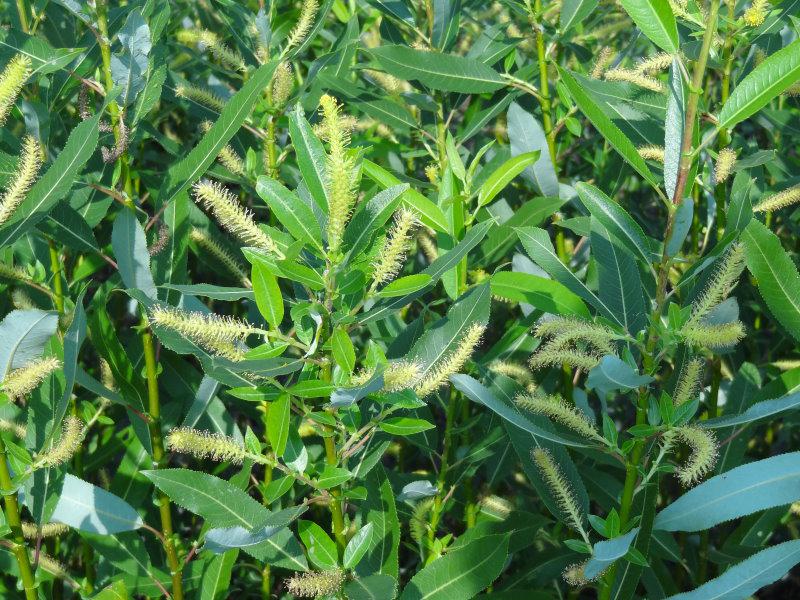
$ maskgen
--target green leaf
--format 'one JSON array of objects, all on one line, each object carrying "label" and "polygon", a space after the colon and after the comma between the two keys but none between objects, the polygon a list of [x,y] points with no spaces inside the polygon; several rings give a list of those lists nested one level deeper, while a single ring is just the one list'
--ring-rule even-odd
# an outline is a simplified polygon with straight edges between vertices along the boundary
[{"label": "green leaf", "polygon": [[700,424],[703,428],[710,429],[716,429],[755,422],[763,419],[768,418],[785,411],[792,410],[800,406],[800,392],[796,392],[776,399],[762,401],[754,404],[741,414],[727,416],[701,421]]},{"label": "green leaf", "polygon": [[647,384],[653,381],[652,377],[645,375],[640,375],[636,370],[623,360],[613,355],[607,355],[602,358],[599,364],[590,371],[586,383],[587,389],[596,389],[602,394],[615,390],[628,391]]},{"label": "green leaf", "polygon": [[399,561],[400,527],[393,489],[383,466],[379,464],[367,474],[364,484],[367,490],[367,498],[361,505],[362,522],[369,522],[375,526],[371,538],[371,546],[366,554],[356,567],[356,573],[361,577],[377,574],[387,574],[396,579],[399,572]]},{"label": "green leaf", "polygon": [[344,468],[334,467],[327,464],[317,480],[317,486],[321,489],[327,489],[338,486],[343,483],[351,479],[353,476],[351,472]]},{"label": "green leaf", "polygon": [[570,71],[559,67],[559,72],[563,81],[576,104],[600,133],[619,154],[649,183],[654,187],[658,187],[658,183],[644,161],[638,153],[633,143],[612,121],[582,88],[575,79]]},{"label": "green leaf", "polygon": [[358,578],[351,581],[345,585],[345,594],[349,600],[387,600],[395,597],[397,585],[396,579],[390,575],[376,574]]},{"label": "green leaf", "polygon": [[75,249],[79,251],[100,252],[99,246],[91,228],[82,215],[75,210],[66,202],[60,202],[56,206],[38,226],[38,229],[53,239],[63,243],[66,247]]},{"label": "green leaf", "polygon": [[284,308],[283,297],[277,279],[265,264],[260,262],[255,262],[252,266],[251,273],[253,289],[257,306],[260,312],[272,329],[278,330],[284,316]]},{"label": "green leaf", "polygon": [[310,560],[314,566],[321,570],[327,570],[337,568],[338,564],[338,551],[335,543],[319,525],[311,521],[302,520],[298,522],[298,532],[302,541],[306,548]]},{"label": "green leaf", "polygon": [[491,290],[493,295],[528,304],[542,311],[559,315],[573,315],[589,317],[590,313],[582,300],[563,285],[557,281],[526,273],[505,271],[501,271],[494,274],[491,279]]},{"label": "green leaf", "polygon": [[319,224],[311,208],[294,193],[275,180],[265,176],[260,176],[257,181],[256,190],[259,195],[268,205],[278,220],[291,234],[295,239],[306,242],[318,249],[322,249],[322,232]]},{"label": "green leaf", "polygon": [[753,70],[737,85],[724,105],[719,115],[719,128],[730,128],[751,116],[800,79],[800,40],[796,40],[792,43],[771,55]]},{"label": "green leaf", "polygon": [[401,79],[410,80],[417,80],[429,88],[443,91],[467,93],[478,93],[495,92],[506,85],[500,74],[479,61],[456,55],[418,50],[405,46],[387,45],[370,49],[369,52],[387,72]]},{"label": "green leaf", "polygon": [[291,410],[291,398],[289,394],[281,394],[275,402],[270,403],[267,415],[267,433],[270,444],[277,457],[281,457],[285,450],[289,433]]},{"label": "green leaf", "polygon": [[503,534],[482,537],[463,547],[448,553],[427,565],[410,580],[399,600],[446,600],[471,598],[490,585],[501,572],[506,560],[509,540],[508,535]]},{"label": "green leaf", "polygon": [[300,172],[312,198],[322,211],[327,214],[328,206],[326,186],[327,176],[326,168],[327,158],[323,145],[314,133],[303,112],[301,105],[297,104],[294,111],[289,114],[289,132],[295,151]]},{"label": "green leaf", "polygon": [[560,26],[563,33],[568,32],[571,27],[580,23],[596,8],[599,0],[563,0],[562,7],[560,13]]},{"label": "green leaf", "polygon": [[343,560],[343,566],[347,569],[352,569],[357,566],[371,545],[374,526],[373,523],[367,523],[350,539],[344,551]]},{"label": "green leaf", "polygon": [[381,289],[376,295],[378,297],[387,298],[407,295],[427,287],[432,282],[432,278],[429,274],[419,273],[398,278]]},{"label": "green leaf", "polygon": [[268,510],[235,485],[212,475],[187,469],[174,468],[144,471],[140,472],[178,505],[202,517],[213,527],[230,527],[239,526],[249,529],[253,529],[262,523],[271,514]]},{"label": "green leaf", "polygon": [[355,367],[356,361],[355,349],[350,337],[345,329],[341,327],[337,327],[334,331],[331,340],[332,351],[335,362],[347,373],[352,373]]},{"label": "green leaf", "polygon": [[7,223],[0,227],[0,248],[9,245],[18,239],[43,219],[57,203],[69,193],[75,178],[93,153],[98,141],[100,112],[93,117],[81,123],[71,132],[63,149],[46,172],[31,188],[23,201],[16,209]]},{"label": "green leaf", "polygon": [[[414,211],[422,222],[427,226],[444,233],[449,233],[449,223],[441,208],[413,188],[408,188],[402,193],[401,200],[406,207]],[[371,161],[365,159],[361,162],[364,174],[382,187],[387,189],[401,184],[400,180],[390,172]]]},{"label": "green leaf", "polygon": [[683,137],[685,124],[686,100],[686,93],[681,68],[680,58],[675,57],[670,68],[667,92],[668,96],[666,112],[664,140],[664,181],[667,194],[669,198],[673,197],[677,183],[677,179],[681,157]]},{"label": "green leaf", "polygon": [[392,417],[379,422],[380,429],[390,434],[394,435],[407,436],[412,435],[434,428],[433,424],[423,419],[412,418],[408,417]]},{"label": "green leaf", "polygon": [[112,233],[112,245],[122,279],[125,286],[129,289],[136,289],[140,290],[153,301],[157,300],[157,292],[150,266],[150,255],[148,251],[144,230],[136,218],[135,211],[124,209],[117,216],[114,222]]},{"label": "green leaf", "polygon": [[559,197],[559,182],[551,158],[546,137],[543,129],[538,120],[531,114],[526,111],[514,101],[509,107],[507,115],[509,140],[512,156],[518,156],[528,152],[539,151],[541,156],[535,163],[525,169],[524,173],[525,177],[533,182],[536,188],[543,196],[554,197]]},{"label": "green leaf", "polygon": [[56,507],[51,517],[51,521],[63,523],[81,531],[106,535],[138,529],[145,523],[136,511],[126,502],[117,496],[70,474],[66,474],[62,490]]},{"label": "green leaf", "polygon": [[278,62],[273,61],[261,66],[252,73],[242,88],[227,101],[219,117],[197,145],[183,158],[170,167],[159,192],[159,199],[162,205],[169,203],[178,195],[199,179],[216,159],[222,149],[237,132],[248,116],[254,104],[261,96],[265,88],[269,85]]},{"label": "green leaf", "polygon": [[478,195],[478,205],[483,206],[492,201],[496,195],[502,191],[515,177],[538,160],[541,153],[539,149],[514,156],[506,161],[485,180],[480,189]]},{"label": "green leaf", "polygon": [[800,562],[800,540],[785,542],[761,551],[747,559],[730,567],[720,576],[704,584],[692,591],[671,596],[669,600],[711,600],[720,599],[733,600],[750,598],[758,590],[776,581],[785,575]]},{"label": "green leaf", "polygon": [[653,528],[668,531],[701,531],[727,521],[769,508],[788,504],[800,500],[800,451],[775,456],[738,467],[709,479],[687,492],[659,513],[656,518]]},{"label": "green leaf", "polygon": [[669,53],[676,53],[679,48],[679,39],[676,21],[669,4],[666,0],[620,0],[625,10],[643,33],[653,42],[663,50]]},{"label": "green leaf", "polygon": [[800,275],[792,259],[783,249],[780,239],[761,223],[754,219],[748,225],[741,234],[745,249],[745,256],[748,268],[757,281],[757,286],[771,312],[788,333],[800,341],[800,298],[797,292],[800,288]]},{"label": "green leaf", "polygon": [[227,595],[230,585],[232,570],[239,553],[236,549],[217,556],[213,557],[207,564],[204,569],[202,582],[200,586],[200,594],[197,600],[221,600]]}]

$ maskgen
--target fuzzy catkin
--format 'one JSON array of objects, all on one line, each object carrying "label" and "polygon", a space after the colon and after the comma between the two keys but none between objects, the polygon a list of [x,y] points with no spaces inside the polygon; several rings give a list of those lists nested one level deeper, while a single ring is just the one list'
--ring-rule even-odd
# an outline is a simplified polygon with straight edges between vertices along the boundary
[{"label": "fuzzy catkin", "polygon": [[287,52],[291,49],[303,43],[307,36],[313,24],[318,7],[318,0],[304,0],[298,20],[288,37],[284,51]]},{"label": "fuzzy catkin", "polygon": [[455,350],[443,359],[434,364],[427,374],[416,387],[415,391],[420,398],[426,397],[434,392],[447,381],[450,376],[459,372],[469,359],[480,340],[485,330],[485,325],[475,323],[467,329]]},{"label": "fuzzy catkin", "polygon": [[45,523],[40,526],[35,523],[28,522],[24,522],[21,524],[23,535],[26,539],[49,538],[65,534],[69,531],[69,527],[67,525],[60,523]]},{"label": "fuzzy catkin", "polygon": [[641,146],[636,150],[640,157],[646,160],[651,160],[655,162],[664,163],[665,157],[665,151],[663,147],[654,145],[647,145],[645,146]]},{"label": "fuzzy catkin", "polygon": [[677,384],[674,391],[673,402],[674,406],[679,406],[696,398],[700,388],[703,371],[704,361],[699,358],[695,358],[686,362],[682,367]]},{"label": "fuzzy catkin", "polygon": [[15,401],[25,397],[38,386],[52,373],[61,367],[61,361],[54,357],[47,357],[32,361],[26,365],[8,373],[0,386],[0,390],[6,393],[11,400]]},{"label": "fuzzy catkin", "polygon": [[168,307],[156,307],[151,314],[151,319],[155,324],[174,331],[189,339],[208,351],[219,355],[234,361],[243,359],[243,352],[237,347],[237,343],[242,343],[250,334],[262,332],[243,321],[234,318],[197,312],[188,312]]},{"label": "fuzzy catkin", "polygon": [[31,71],[31,60],[26,56],[18,54],[13,57],[8,63],[0,75],[0,126],[3,126],[24,84],[30,75]]},{"label": "fuzzy catkin", "polygon": [[572,489],[549,451],[540,447],[533,450],[532,457],[539,470],[546,485],[551,492],[559,507],[565,515],[570,526],[577,531],[585,535],[583,525],[584,518],[574,493]]},{"label": "fuzzy catkin", "polygon": [[338,569],[322,571],[315,572],[311,571],[295,575],[286,582],[288,590],[293,596],[315,598],[335,594],[340,588],[344,581],[344,573]]},{"label": "fuzzy catkin", "polygon": [[389,282],[395,278],[402,268],[405,262],[410,243],[411,233],[417,223],[416,215],[411,211],[403,209],[395,215],[395,222],[388,236],[379,253],[373,268],[373,288]]},{"label": "fuzzy catkin", "polygon": [[48,450],[38,456],[33,465],[34,468],[51,468],[63,464],[71,459],[79,447],[83,439],[84,425],[82,421],[76,417],[71,415],[66,417],[62,426],[62,433],[57,443]]},{"label": "fuzzy catkin", "polygon": [[759,213],[762,212],[772,212],[800,202],[800,184],[798,184],[766,197],[753,207],[753,212]]},{"label": "fuzzy catkin", "polygon": [[616,68],[605,72],[604,77],[607,81],[620,82],[626,82],[651,91],[658,92],[662,92],[664,88],[663,84],[658,80],[651,77],[632,70],[621,68]]},{"label": "fuzzy catkin", "polygon": [[237,465],[242,463],[247,454],[245,448],[238,442],[232,438],[223,434],[197,430],[187,427],[180,427],[170,431],[166,438],[167,446],[169,450],[183,454],[188,454],[200,459],[209,459],[219,462],[229,462]]},{"label": "fuzzy catkin", "polygon": [[709,314],[713,308],[726,299],[737,283],[745,265],[744,248],[742,244],[736,243],[729,248],[720,260],[714,273],[701,295],[693,302],[692,313],[687,325],[691,327],[699,324],[701,320]]},{"label": "fuzzy catkin", "polygon": [[39,143],[34,137],[29,135],[23,140],[22,149],[18,165],[0,200],[0,225],[8,221],[22,202],[36,179],[41,165],[41,160]]},{"label": "fuzzy catkin", "polygon": [[177,86],[175,90],[176,96],[189,100],[213,110],[220,113],[224,109],[224,104],[223,100],[210,90],[193,85],[186,85],[182,84]]},{"label": "fuzzy catkin", "polygon": [[685,463],[678,468],[677,473],[678,478],[683,485],[687,487],[696,483],[712,470],[716,463],[718,455],[718,443],[713,433],[694,425],[690,425],[669,430],[665,435],[665,442],[670,445],[678,441],[682,442],[689,446],[691,453]]},{"label": "fuzzy catkin", "polygon": [[567,403],[562,397],[554,395],[521,395],[516,398],[516,404],[524,410],[545,416],[552,420],[560,423],[584,438],[603,444],[605,441],[589,418],[575,406]]},{"label": "fuzzy catkin", "polygon": [[245,287],[251,287],[251,283],[242,265],[239,260],[208,233],[197,228],[193,228],[190,233],[190,239],[197,244],[199,248],[206,251],[225,266],[234,276],[240,280]]},{"label": "fuzzy catkin", "polygon": [[736,151],[731,148],[725,148],[720,150],[715,167],[714,178],[716,183],[719,184],[724,183],[730,176],[733,172],[736,163],[737,157]]}]

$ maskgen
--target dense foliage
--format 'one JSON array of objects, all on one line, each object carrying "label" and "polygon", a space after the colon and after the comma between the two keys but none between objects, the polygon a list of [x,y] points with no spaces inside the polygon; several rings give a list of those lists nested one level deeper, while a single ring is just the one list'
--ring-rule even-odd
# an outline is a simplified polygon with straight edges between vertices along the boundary
[{"label": "dense foliage", "polygon": [[800,275],[797,270],[800,55],[798,0],[499,0],[127,0],[0,0],[0,495],[0,594],[4,598],[324,598],[421,600],[603,598],[788,598],[800,593],[800,458],[796,415],[800,400]]}]

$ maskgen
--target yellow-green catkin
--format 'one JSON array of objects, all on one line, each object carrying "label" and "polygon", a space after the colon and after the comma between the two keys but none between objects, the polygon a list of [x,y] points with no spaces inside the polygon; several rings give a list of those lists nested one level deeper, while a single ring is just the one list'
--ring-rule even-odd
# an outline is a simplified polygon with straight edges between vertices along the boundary
[{"label": "yellow-green catkin", "polygon": [[338,592],[344,581],[344,572],[338,569],[319,571],[320,572],[311,571],[295,575],[286,581],[286,585],[290,594],[297,597],[315,598],[334,595]]},{"label": "yellow-green catkin", "polygon": [[643,59],[638,62],[635,68],[635,72],[644,75],[652,75],[657,74],[669,68],[673,61],[674,56],[666,52],[662,52]]},{"label": "yellow-green catkin", "polygon": [[244,352],[236,345],[242,343],[250,334],[263,332],[247,323],[232,317],[183,311],[172,308],[156,307],[151,314],[151,318],[154,324],[176,332],[189,339],[211,353],[217,354],[231,360],[240,360],[244,359]]},{"label": "yellow-green catkin", "polygon": [[206,431],[200,431],[186,427],[172,429],[166,437],[167,446],[171,451],[194,456],[200,459],[209,459],[219,462],[228,462],[234,464],[241,464],[247,455],[245,448],[238,442],[232,438],[219,433],[213,433]]},{"label": "yellow-green catkin", "polygon": [[326,163],[326,170],[329,204],[328,227],[328,250],[333,256],[338,253],[342,242],[345,227],[350,217],[356,198],[356,191],[354,183],[354,173],[355,163],[353,158],[348,152],[350,137],[350,126],[342,116],[340,104],[331,96],[326,94],[320,98],[323,137],[329,142],[329,152]]},{"label": "yellow-green catkin", "polygon": [[745,333],[744,325],[739,321],[729,323],[712,325],[699,324],[687,327],[682,330],[682,334],[686,342],[692,345],[702,347],[713,349],[727,348],[737,343],[744,337]]},{"label": "yellow-green catkin", "polygon": [[11,400],[15,401],[25,397],[45,380],[48,376],[61,367],[61,361],[54,357],[47,357],[32,361],[26,365],[8,373],[0,386],[0,390],[6,393]]},{"label": "yellow-green catkin", "polygon": [[395,214],[395,222],[384,243],[373,266],[373,289],[394,279],[403,267],[410,244],[411,234],[418,221],[415,214],[411,211],[404,209]]},{"label": "yellow-green catkin", "polygon": [[83,439],[84,425],[82,421],[74,416],[70,415],[65,418],[62,428],[61,436],[56,444],[46,451],[38,456],[33,464],[33,468],[51,468],[65,463],[70,460],[80,446]]},{"label": "yellow-green catkin", "polygon": [[696,425],[691,425],[672,429],[665,433],[665,443],[671,445],[679,441],[689,446],[691,452],[686,462],[677,469],[676,473],[680,482],[687,487],[696,483],[712,470],[716,463],[718,455],[718,443],[713,433]]},{"label": "yellow-green catkin", "polygon": [[242,207],[237,198],[230,192],[218,183],[209,181],[202,181],[195,184],[193,189],[195,200],[212,213],[222,227],[235,236],[245,244],[259,248],[283,257],[274,240],[257,226],[250,211]]},{"label": "yellow-green catkin", "polygon": [[737,158],[736,150],[728,147],[723,149],[719,152],[715,167],[714,176],[715,182],[718,184],[724,183],[730,176],[733,172]]},{"label": "yellow-green catkin", "polygon": [[481,499],[479,504],[481,513],[495,520],[502,521],[508,518],[514,509],[513,503],[509,500],[501,496],[495,495],[490,495]]},{"label": "yellow-green catkin", "polygon": [[428,536],[429,524],[429,520],[428,516],[434,504],[434,498],[424,498],[416,503],[409,520],[409,530],[412,539],[419,544],[425,545]]},{"label": "yellow-green catkin", "polygon": [[646,160],[651,160],[655,162],[664,163],[665,155],[665,150],[663,147],[655,145],[645,145],[637,148],[638,155]]},{"label": "yellow-green catkin", "polygon": [[299,17],[297,22],[287,38],[286,45],[284,49],[284,53],[302,44],[306,38],[314,22],[318,7],[318,0],[304,0],[301,9]]},{"label": "yellow-green catkin", "polygon": [[679,406],[695,399],[700,391],[703,373],[704,361],[700,358],[694,358],[685,362],[681,369],[680,375],[674,391],[673,402],[674,406]]},{"label": "yellow-green catkin", "polygon": [[753,207],[753,212],[772,212],[800,202],[800,184],[798,184],[766,197]]},{"label": "yellow-green catkin", "polygon": [[15,55],[6,66],[0,75],[0,126],[3,126],[24,84],[30,75],[31,71],[31,61],[27,56],[21,55]]},{"label": "yellow-green catkin", "polygon": [[41,165],[41,153],[38,141],[32,136],[28,135],[23,139],[22,150],[18,165],[0,200],[0,224],[7,222],[22,202],[36,179]]},{"label": "yellow-green catkin", "polygon": [[207,232],[197,228],[193,228],[190,232],[190,239],[201,249],[207,252],[226,267],[236,278],[240,280],[245,287],[251,287],[252,285],[240,261],[229,251],[224,247]]},{"label": "yellow-green catkin", "polygon": [[585,540],[589,540],[583,526],[584,517],[576,499],[574,492],[556,463],[551,453],[546,449],[539,447],[532,451],[532,457],[540,472],[544,481],[563,513],[569,525],[576,531],[580,533]]},{"label": "yellow-green catkin", "polygon": [[37,524],[29,522],[23,522],[22,525],[23,536],[27,539],[49,538],[65,534],[69,531],[69,527],[67,525],[60,523],[46,523],[39,526]]},{"label": "yellow-green catkin", "polygon": [[604,77],[607,81],[620,82],[626,82],[645,89],[656,92],[662,92],[664,89],[662,82],[652,77],[633,70],[622,68],[609,69],[604,73]]},{"label": "yellow-green catkin", "polygon": [[221,112],[224,107],[224,103],[222,99],[209,89],[199,87],[194,85],[184,84],[179,84],[175,90],[176,96],[184,98],[211,109],[216,112]]},{"label": "yellow-green catkin", "polygon": [[769,0],[753,0],[751,6],[746,9],[743,14],[743,19],[746,25],[754,28],[762,25],[765,20],[769,10]]},{"label": "yellow-green catkin", "polygon": [[287,62],[281,62],[276,69],[274,74],[272,84],[272,104],[274,108],[281,109],[286,105],[292,93],[294,84],[294,77],[291,65]]},{"label": "yellow-green catkin", "polygon": [[602,77],[606,70],[613,60],[616,53],[611,47],[604,46],[601,50],[596,59],[592,70],[590,76],[595,79],[598,79]]},{"label": "yellow-green catkin", "polygon": [[557,317],[541,321],[537,325],[534,332],[537,337],[550,339],[549,345],[553,348],[566,348],[577,342],[584,343],[600,353],[605,354],[611,354],[615,353],[614,341],[620,337],[615,331],[603,325],[572,317]]},{"label": "yellow-green catkin", "polygon": [[599,364],[602,357],[593,353],[572,349],[567,349],[551,348],[547,345],[535,353],[528,362],[533,370],[565,364],[575,368],[586,370],[590,370]]},{"label": "yellow-green catkin", "polygon": [[68,571],[64,564],[63,564],[51,556],[43,552],[39,552],[38,562],[39,568],[40,568],[59,579],[66,579],[68,576]]},{"label": "yellow-green catkin", "polygon": [[575,406],[566,402],[562,397],[555,395],[521,395],[516,398],[516,404],[524,410],[547,417],[552,420],[557,422],[588,440],[605,444],[605,441],[587,415],[586,415]]},{"label": "yellow-green catkin", "polygon": [[720,260],[717,269],[701,295],[693,302],[691,315],[686,327],[692,327],[699,324],[701,320],[707,316],[715,306],[726,299],[736,285],[745,265],[743,244],[734,243],[726,252]]},{"label": "yellow-green catkin", "polygon": [[29,282],[33,280],[26,271],[19,267],[3,264],[5,263],[0,263],[0,277],[23,282]]},{"label": "yellow-green catkin", "polygon": [[246,70],[246,66],[244,60],[239,52],[229,47],[219,39],[218,35],[210,31],[203,29],[188,29],[179,31],[176,37],[179,42],[189,44],[200,44],[208,49],[212,55],[220,64],[226,68],[237,72]]},{"label": "yellow-green catkin", "polygon": [[413,388],[418,382],[420,378],[421,370],[419,363],[403,360],[390,362],[386,370],[383,375],[384,383],[384,390],[391,392],[397,392],[406,389]]},{"label": "yellow-green catkin", "polygon": [[12,303],[15,308],[21,310],[28,310],[38,308],[37,304],[32,299],[24,290],[18,289],[14,289],[12,293]]},{"label": "yellow-green catkin", "polygon": [[489,370],[494,373],[508,377],[515,380],[522,385],[529,385],[533,380],[533,373],[523,364],[511,361],[500,360],[496,360],[488,365]]},{"label": "yellow-green catkin", "polygon": [[419,248],[422,252],[430,264],[437,259],[439,255],[438,252],[438,248],[435,242],[431,236],[427,231],[423,230],[417,234],[417,243]]},{"label": "yellow-green catkin", "polygon": [[432,366],[432,367],[416,387],[415,391],[420,398],[426,397],[434,392],[441,386],[447,382],[449,377],[459,372],[471,356],[485,331],[485,326],[475,322],[467,329],[455,350]]},{"label": "yellow-green catkin", "polygon": [[[217,157],[217,161],[235,175],[244,176],[245,172],[244,162],[230,144],[226,144],[220,151]],[[210,121],[205,121],[201,123],[200,129],[205,133],[210,129],[212,125]]]},{"label": "yellow-green catkin", "polygon": [[12,434],[18,438],[22,439],[26,437],[27,429],[25,425],[16,422],[11,420],[5,419],[0,419],[0,431],[7,432]]}]

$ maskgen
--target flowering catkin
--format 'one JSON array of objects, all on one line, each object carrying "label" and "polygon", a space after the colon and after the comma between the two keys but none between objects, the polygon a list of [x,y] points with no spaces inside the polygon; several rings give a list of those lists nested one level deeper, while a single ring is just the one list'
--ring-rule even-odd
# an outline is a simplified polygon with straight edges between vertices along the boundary
[{"label": "flowering catkin", "polygon": [[0,386],[0,390],[6,393],[12,401],[18,400],[26,396],[37,387],[52,373],[61,367],[61,361],[54,357],[47,357],[32,361],[26,365],[8,373]]},{"label": "flowering catkin", "polygon": [[682,442],[689,446],[691,453],[688,459],[677,471],[678,478],[683,485],[687,487],[697,482],[713,469],[718,455],[718,444],[715,436],[709,431],[692,425],[673,429],[665,433],[665,443],[671,445],[678,441]]},{"label": "flowering catkin", "polygon": [[508,377],[515,380],[522,385],[527,385],[533,381],[533,374],[525,365],[510,361],[495,360],[488,365],[489,370],[494,373]]},{"label": "flowering catkin", "polygon": [[764,22],[768,13],[769,5],[769,0],[753,0],[751,6],[747,8],[743,14],[743,18],[746,25],[750,27],[758,27]]},{"label": "flowering catkin", "polygon": [[421,370],[419,363],[403,360],[399,360],[389,363],[383,375],[384,383],[384,390],[391,392],[395,392],[414,387],[419,381]]},{"label": "flowering catkin", "polygon": [[769,196],[760,201],[757,205],[753,207],[753,212],[772,212],[794,204],[800,201],[800,184],[799,184],[776,193]]},{"label": "flowering catkin", "polygon": [[285,53],[291,49],[302,44],[309,32],[314,22],[314,18],[318,8],[318,0],[304,0],[297,23],[288,36],[284,52]]},{"label": "flowering catkin", "polygon": [[607,81],[620,82],[626,82],[651,91],[658,92],[662,92],[664,88],[662,83],[658,80],[638,72],[623,68],[615,68],[605,72],[604,77]]},{"label": "flowering catkin", "polygon": [[45,538],[53,537],[67,533],[70,529],[67,525],[60,523],[46,523],[39,526],[37,524],[29,522],[24,522],[21,524],[23,535],[26,539],[37,539],[38,537]]},{"label": "flowering catkin", "polygon": [[662,52],[643,59],[636,65],[635,71],[643,75],[652,75],[660,72],[670,67],[674,57],[670,53]]},{"label": "flowering catkin", "polygon": [[614,59],[615,53],[613,49],[607,46],[604,46],[598,55],[590,75],[593,79],[599,79]]},{"label": "flowering catkin", "polygon": [[219,433],[211,433],[207,431],[200,431],[186,427],[171,429],[166,438],[167,447],[171,451],[194,456],[201,459],[209,459],[219,462],[229,462],[233,464],[241,464],[247,455],[245,448],[238,442],[232,438]]},{"label": "flowering catkin", "polygon": [[736,163],[737,157],[736,151],[731,148],[725,148],[720,150],[715,167],[714,178],[716,183],[719,184],[725,182],[733,172]]},{"label": "flowering catkin", "polygon": [[290,594],[297,597],[303,597],[314,598],[332,595],[338,591],[344,581],[344,573],[338,569],[317,572],[312,571],[295,575],[287,580],[286,585]]},{"label": "flowering catkin", "polygon": [[48,468],[57,466],[63,464],[72,458],[79,447],[83,439],[84,426],[82,421],[76,417],[70,415],[65,418],[62,428],[61,436],[56,444],[40,455],[33,463],[33,468]]},{"label": "flowering catkin", "polygon": [[224,104],[223,100],[210,90],[193,85],[189,85],[179,84],[175,90],[176,96],[184,98],[213,110],[220,113],[224,109]]},{"label": "flowering catkin", "polygon": [[373,267],[373,289],[382,284],[387,283],[396,277],[402,268],[409,248],[412,230],[417,225],[417,219],[413,211],[402,209],[395,216],[395,222],[379,252]]},{"label": "flowering catkin", "polygon": [[552,420],[560,423],[586,439],[605,444],[605,440],[598,432],[595,426],[586,415],[573,405],[567,403],[562,397],[555,395],[535,395],[521,395],[516,398],[516,404],[524,410],[547,417]]},{"label": "flowering catkin", "polygon": [[251,283],[240,261],[230,252],[206,232],[197,228],[193,228],[190,232],[190,239],[197,244],[199,248],[206,251],[225,266],[228,270],[240,280],[245,287],[251,287]]},{"label": "flowering catkin", "polygon": [[195,44],[199,43],[208,48],[214,58],[218,60],[222,66],[237,72],[246,70],[246,66],[244,60],[239,52],[230,48],[220,40],[218,35],[210,31],[203,29],[190,29],[179,31],[176,37],[179,42],[189,44]]},{"label": "flowering catkin", "polygon": [[685,326],[681,332],[686,342],[692,345],[713,349],[718,348],[724,348],[736,344],[744,337],[745,333],[744,325],[739,321],[715,325],[705,325],[701,324]]},{"label": "flowering catkin", "polygon": [[704,361],[699,358],[694,358],[684,363],[681,370],[674,392],[673,401],[674,406],[679,406],[696,398],[699,391],[703,372]]},{"label": "flowering catkin", "polygon": [[691,327],[699,324],[701,320],[709,314],[713,308],[726,299],[737,283],[745,264],[743,244],[736,243],[732,245],[721,258],[714,274],[701,295],[693,302],[692,313],[687,325]]},{"label": "flowering catkin", "polygon": [[277,66],[273,76],[272,87],[272,105],[276,108],[283,108],[286,104],[292,92],[294,83],[294,79],[291,65],[287,62],[282,62]]},{"label": "flowering catkin", "polygon": [[239,360],[243,359],[243,354],[236,344],[241,343],[252,333],[263,333],[258,329],[243,321],[230,317],[216,315],[182,311],[172,308],[156,307],[151,314],[151,319],[155,324],[174,331],[189,339],[208,351],[233,360]]},{"label": "flowering catkin", "polygon": [[584,518],[573,491],[554,459],[551,453],[546,449],[539,447],[532,451],[532,457],[540,472],[544,481],[566,518],[569,525],[586,539],[588,538],[583,527]]},{"label": "flowering catkin", "polygon": [[450,376],[459,372],[469,359],[480,340],[485,330],[485,326],[475,322],[467,329],[455,350],[443,359],[434,364],[425,376],[416,387],[415,391],[420,398],[424,398],[434,392],[447,381]]},{"label": "flowering catkin", "polygon": [[353,158],[348,152],[350,137],[350,128],[346,120],[342,117],[340,104],[332,97],[326,94],[320,98],[323,137],[329,142],[329,152],[326,164],[326,170],[329,208],[328,223],[328,249],[331,254],[337,254],[341,245],[345,228],[356,200],[356,193],[353,174],[355,166]]},{"label": "flowering catkin", "polygon": [[31,71],[31,61],[27,56],[21,55],[15,55],[6,66],[0,76],[0,126],[3,126],[25,82],[30,75]]},{"label": "flowering catkin", "polygon": [[41,155],[38,141],[34,137],[29,135],[23,140],[22,149],[18,165],[0,200],[0,224],[7,222],[22,202],[36,179],[41,165]]},{"label": "flowering catkin", "polygon": [[[245,167],[241,158],[230,144],[226,144],[220,151],[217,157],[217,161],[235,175],[242,176],[245,174]],[[203,133],[207,132],[212,126],[211,121],[205,121],[201,123],[200,129]]]},{"label": "flowering catkin", "polygon": [[194,185],[195,200],[200,203],[213,214],[222,227],[238,238],[244,243],[273,253],[283,258],[283,256],[272,239],[256,225],[251,212],[240,205],[236,197],[217,182],[201,181]]},{"label": "flowering catkin", "polygon": [[638,146],[637,151],[640,157],[646,160],[651,160],[657,162],[663,163],[665,159],[665,151],[663,147],[653,145]]},{"label": "flowering catkin", "polygon": [[563,349],[575,342],[582,342],[588,345],[601,354],[611,354],[615,352],[614,341],[620,337],[616,332],[606,326],[572,317],[557,317],[540,321],[533,332],[539,338],[550,338],[549,346],[553,349]]}]

